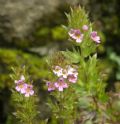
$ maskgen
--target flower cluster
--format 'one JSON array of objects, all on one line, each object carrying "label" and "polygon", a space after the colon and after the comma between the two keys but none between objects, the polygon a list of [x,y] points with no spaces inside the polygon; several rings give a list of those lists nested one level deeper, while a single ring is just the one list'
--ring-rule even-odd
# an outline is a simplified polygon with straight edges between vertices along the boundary
[{"label": "flower cluster", "polygon": [[64,88],[68,88],[69,84],[72,83],[76,83],[77,82],[78,74],[77,70],[74,68],[70,66],[65,66],[67,67],[63,68],[59,66],[55,66],[54,68],[53,66],[53,72],[58,78],[59,79],[55,82],[47,82],[48,91],[51,91],[57,89],[60,91],[63,91]]},{"label": "flower cluster", "polygon": [[[88,31],[89,27],[87,25],[83,25],[82,27],[82,31],[79,29],[70,29],[70,31],[68,33],[70,37],[78,43],[81,43],[83,40],[84,36],[84,32]],[[99,43],[100,43],[100,36],[98,36],[96,31],[94,31],[90,33],[90,37],[94,42]]]},{"label": "flower cluster", "polygon": [[34,94],[33,85],[25,83],[25,78],[22,74],[19,80],[15,80],[16,88],[15,86],[16,91],[20,92],[20,93],[25,95],[25,97],[28,97]]}]

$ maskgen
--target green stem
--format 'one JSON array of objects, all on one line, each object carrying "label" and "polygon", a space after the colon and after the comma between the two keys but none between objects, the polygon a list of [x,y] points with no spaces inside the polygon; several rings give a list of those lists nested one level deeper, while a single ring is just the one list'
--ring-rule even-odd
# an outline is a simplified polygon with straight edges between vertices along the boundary
[{"label": "green stem", "polygon": [[60,100],[59,111],[60,109],[59,114],[60,120],[60,124],[64,124],[64,120],[62,116],[61,115],[63,112],[63,94],[64,93],[60,92]]},{"label": "green stem", "polygon": [[95,96],[92,96],[94,104],[95,104],[95,110],[97,111],[99,108],[97,100]]}]

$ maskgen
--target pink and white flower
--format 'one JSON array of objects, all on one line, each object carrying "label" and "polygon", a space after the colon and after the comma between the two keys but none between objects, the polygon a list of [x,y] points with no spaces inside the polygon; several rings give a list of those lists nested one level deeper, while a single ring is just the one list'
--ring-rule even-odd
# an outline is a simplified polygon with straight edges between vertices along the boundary
[{"label": "pink and white flower", "polygon": [[83,25],[82,29],[84,30],[82,31],[87,31],[88,30],[88,26],[87,25]]},{"label": "pink and white flower", "polygon": [[70,37],[74,36],[75,30],[74,29],[70,29],[70,31],[68,33]]},{"label": "pink and white flower", "polygon": [[53,82],[47,82],[46,84],[48,88],[48,91],[52,91],[55,90],[55,86]]},{"label": "pink and white flower", "polygon": [[68,81],[72,83],[76,83],[77,79],[77,76],[73,74],[69,74],[71,75],[68,75]]},{"label": "pink and white flower", "polygon": [[48,88],[48,91],[52,91],[58,89],[59,92],[60,90],[60,92],[64,90],[64,88],[68,88],[68,83],[66,82],[75,83],[77,82],[78,74],[77,69],[72,67],[73,66],[68,65],[64,68],[63,68],[59,66],[55,66],[53,71],[55,75],[56,74],[59,78],[56,82],[47,82],[46,84]]},{"label": "pink and white flower", "polygon": [[77,43],[81,43],[83,39],[83,35],[84,36],[79,29],[71,29],[68,33],[71,38],[75,40],[76,40]]},{"label": "pink and white flower", "polygon": [[60,78],[59,77],[58,82],[55,83],[55,87],[60,91],[63,91],[64,88],[68,88],[68,84],[64,81],[64,78]]},{"label": "pink and white flower", "polygon": [[91,39],[97,43],[100,43],[100,36],[98,36],[96,31],[93,31],[91,34]]},{"label": "pink and white flower", "polygon": [[65,69],[63,69],[62,72],[62,76],[63,78],[67,78],[68,74],[68,71]]},{"label": "pink and white flower", "polygon": [[20,79],[19,80],[15,80],[16,88],[15,86],[16,91],[20,92],[20,93],[25,95],[25,97],[28,97],[34,94],[33,85],[25,83],[25,79],[24,75],[21,75]]},{"label": "pink and white flower", "polygon": [[53,73],[59,77],[62,76],[62,71],[63,69],[59,66],[55,66],[54,70],[53,68]]},{"label": "pink and white flower", "polygon": [[69,65],[67,68],[68,68],[68,78],[67,78],[69,82],[74,83],[76,83],[78,75],[78,74],[77,70]]},{"label": "pink and white flower", "polygon": [[33,85],[29,84],[27,84],[27,87],[25,89],[25,94],[24,92],[26,98],[27,97],[34,95],[32,94],[34,94]]},{"label": "pink and white flower", "polygon": [[25,79],[24,75],[21,75],[20,79],[19,80],[15,80],[15,84],[22,83],[26,80]]},{"label": "pink and white flower", "polygon": [[17,91],[23,94],[26,92],[27,84],[25,83],[20,82],[16,84],[18,85],[15,87],[16,91]]},{"label": "pink and white flower", "polygon": [[69,75],[73,74],[77,76],[78,74],[77,70],[74,68],[70,66],[67,67],[68,71],[68,75]]}]

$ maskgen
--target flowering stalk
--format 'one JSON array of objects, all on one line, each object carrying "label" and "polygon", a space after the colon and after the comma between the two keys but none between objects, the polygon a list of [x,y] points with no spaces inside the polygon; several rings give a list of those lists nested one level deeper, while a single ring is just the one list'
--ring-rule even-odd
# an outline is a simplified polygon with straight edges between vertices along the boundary
[{"label": "flowering stalk", "polygon": [[[103,110],[104,109],[99,108],[100,104],[106,104],[103,102],[107,102],[107,96],[105,93],[105,87],[106,85],[101,78],[101,77],[99,74],[98,68],[97,66],[98,63],[96,51],[98,46],[101,42],[101,40],[99,34],[98,35],[97,31],[94,31],[92,25],[89,20],[87,15],[84,10],[79,7],[73,10],[71,8],[71,13],[69,14],[67,14],[68,20],[68,30],[69,40],[74,44],[78,47],[79,51],[74,52],[65,52],[63,53],[67,56],[66,57],[70,59],[70,55],[71,56],[72,56],[71,61],[74,59],[76,59],[77,65],[79,62],[79,75],[78,73],[79,78],[78,82],[76,85],[75,91],[79,97],[78,103],[80,104],[79,109],[80,107],[80,112],[82,107],[88,109],[88,113],[89,115],[89,110],[96,112],[97,116],[101,116],[102,118]],[[87,101],[88,99],[88,104],[84,105],[82,105],[83,103],[82,104],[83,100],[86,104]],[[96,117],[96,122],[99,123],[100,123],[97,119]],[[104,97],[106,97],[106,101],[103,100]],[[81,121],[84,123],[86,120]],[[76,31],[77,31],[77,35],[76,36]],[[76,42],[79,40],[80,42]],[[82,112],[84,113],[83,109],[82,111]],[[96,115],[93,116],[93,117],[94,118]],[[87,100],[84,99],[87,98]],[[92,120],[91,123],[93,123]],[[69,54],[70,53],[71,53],[71,55]]]},{"label": "flowering stalk", "polygon": [[33,85],[29,79],[27,73],[26,75],[26,71],[24,67],[21,69],[13,69],[15,73],[12,76],[13,81],[14,79],[14,83],[12,91],[12,104],[16,105],[15,106],[15,111],[17,112],[14,112],[15,117],[21,122],[25,124],[32,124],[36,123],[35,120],[36,122],[35,118],[38,112],[37,113],[36,102],[36,98],[34,89]]},{"label": "flowering stalk", "polygon": [[[53,116],[60,119],[60,124],[63,123],[67,124],[69,123],[71,124],[76,122],[80,120],[82,121],[80,122],[85,123],[87,119],[87,115],[84,120],[82,120],[81,119],[83,115],[86,111],[84,109],[88,110],[87,113],[92,113],[89,118],[94,118],[96,115],[102,117],[103,109],[99,108],[99,104],[104,104],[102,97],[107,97],[107,96],[104,91],[106,86],[105,83],[103,83],[98,71],[97,64],[98,64],[96,50],[101,41],[100,37],[98,33],[92,29],[92,25],[89,20],[87,15],[84,10],[79,7],[75,9],[71,9],[71,13],[70,14],[66,14],[68,18],[68,27],[66,27],[68,34],[69,42],[71,42],[75,47],[72,52],[68,50],[66,51],[58,52],[58,54],[54,55],[50,61],[49,65],[52,67],[51,70],[52,75],[50,80],[47,82],[48,92],[55,97],[56,101],[55,105],[51,103],[50,106],[52,106],[53,111]],[[94,120],[98,123],[99,123],[98,119]],[[56,123],[59,123],[58,119]],[[76,49],[76,45],[77,47],[79,49]]]},{"label": "flowering stalk", "polygon": [[[51,69],[51,74],[52,78],[47,81],[46,83],[48,91],[51,95],[55,97],[56,101],[54,104],[51,100],[50,109],[52,106],[53,112],[53,119],[51,123],[52,123],[54,122],[56,117],[56,122],[53,123],[57,123],[69,123],[73,121],[73,117],[74,101],[74,94],[69,96],[68,95],[72,89],[72,86],[75,85],[78,79],[78,73],[76,65],[75,67],[69,63],[64,59],[64,60],[58,63],[56,63],[56,58],[58,61],[58,57],[59,59],[63,59],[61,58],[64,57],[62,53],[57,53],[57,57],[56,55],[54,59],[53,56],[50,61],[51,62],[50,64],[52,68]],[[68,101],[70,105],[68,108]]]}]

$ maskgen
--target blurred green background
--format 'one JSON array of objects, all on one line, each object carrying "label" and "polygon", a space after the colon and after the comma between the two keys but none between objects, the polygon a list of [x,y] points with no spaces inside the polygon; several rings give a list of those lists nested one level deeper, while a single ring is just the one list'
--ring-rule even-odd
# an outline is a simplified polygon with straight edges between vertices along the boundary
[{"label": "blurred green background", "polygon": [[54,1],[46,0],[47,1],[39,0],[25,0],[27,1],[21,0],[13,0],[15,1],[9,0],[0,0],[0,124],[4,124],[9,123],[9,113],[11,112],[11,108],[9,104],[11,93],[10,88],[14,82],[11,80],[9,75],[12,73],[11,67],[16,67],[26,65],[30,74],[32,75],[32,79],[37,83],[40,84],[42,80],[47,78],[48,72],[47,67],[45,62],[48,55],[55,51],[61,50],[65,50],[67,48],[71,48],[71,44],[67,40],[68,36],[62,27],[62,24],[67,26],[67,19],[64,12],[69,12],[70,6],[72,7],[80,5],[85,8],[89,15],[91,21],[94,22],[94,29],[100,31],[102,43],[98,50],[98,56],[100,59],[99,66],[102,71],[103,76],[106,81],[108,85],[106,90],[114,90],[113,84],[120,81],[120,14],[119,10],[120,6],[120,0],[52,0]]}]

